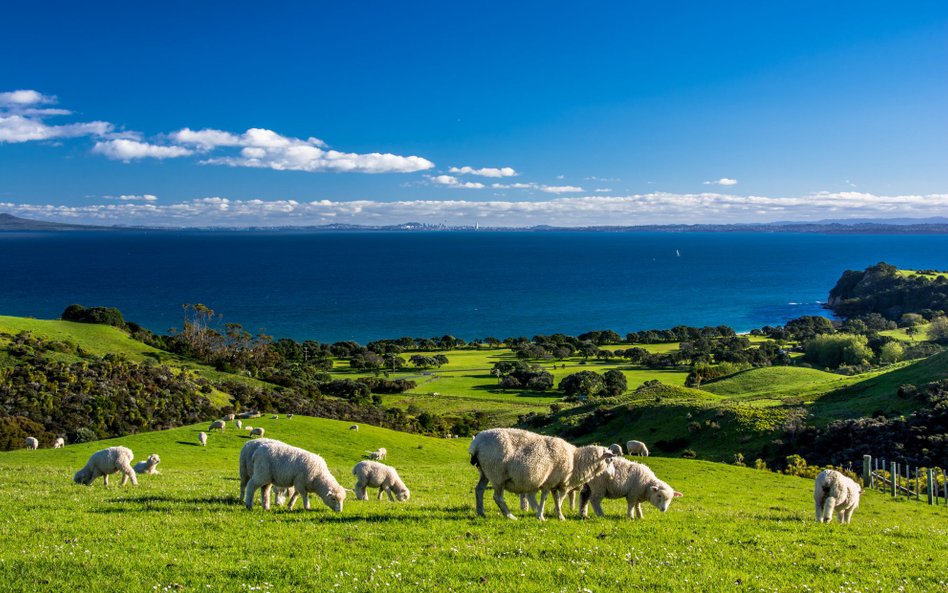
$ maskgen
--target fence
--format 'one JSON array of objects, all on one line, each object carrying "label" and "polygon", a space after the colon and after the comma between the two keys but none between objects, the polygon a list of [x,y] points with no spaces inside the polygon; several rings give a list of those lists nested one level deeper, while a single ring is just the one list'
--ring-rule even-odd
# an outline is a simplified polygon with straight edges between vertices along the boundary
[{"label": "fence", "polygon": [[929,505],[948,504],[948,476],[944,468],[935,467],[929,468],[921,468],[917,466],[913,469],[910,465],[889,460],[874,458],[869,455],[864,455],[862,476],[864,488],[878,489],[890,493],[894,497],[903,496],[920,500],[924,491]]}]

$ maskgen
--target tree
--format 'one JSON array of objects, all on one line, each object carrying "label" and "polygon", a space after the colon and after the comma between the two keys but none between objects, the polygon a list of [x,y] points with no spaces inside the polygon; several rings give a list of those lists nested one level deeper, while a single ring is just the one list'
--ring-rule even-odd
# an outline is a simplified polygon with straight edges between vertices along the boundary
[{"label": "tree", "polygon": [[612,396],[617,396],[623,393],[627,390],[627,381],[625,375],[620,371],[614,369],[608,371],[603,375],[604,387],[604,392]]},{"label": "tree", "polygon": [[593,371],[581,371],[564,377],[560,382],[558,388],[569,396],[575,395],[590,396],[598,394],[604,388],[604,381],[602,376]]},{"label": "tree", "polygon": [[933,341],[940,343],[944,343],[948,342],[948,317],[942,316],[934,318],[928,328],[928,337]]},{"label": "tree", "polygon": [[821,335],[814,338],[807,343],[804,359],[809,362],[827,368],[837,368],[842,365],[858,366],[867,364],[873,355],[868,345],[868,340],[866,336],[846,334],[836,334],[832,335]]},{"label": "tree", "polygon": [[424,368],[426,369],[432,367],[437,366],[437,362],[433,357],[421,355],[412,355],[409,359],[409,363],[418,368]]},{"label": "tree", "polygon": [[896,341],[885,343],[880,350],[879,357],[879,362],[883,364],[891,364],[902,360],[904,353],[904,348]]}]

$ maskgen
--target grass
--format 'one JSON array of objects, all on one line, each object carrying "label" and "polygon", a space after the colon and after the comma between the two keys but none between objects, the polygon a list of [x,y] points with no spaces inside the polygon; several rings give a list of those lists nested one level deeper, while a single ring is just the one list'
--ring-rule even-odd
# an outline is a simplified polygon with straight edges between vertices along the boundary
[{"label": "grass", "polygon": [[722,396],[739,399],[768,399],[779,400],[790,397],[805,401],[839,386],[851,384],[857,379],[814,369],[799,367],[774,366],[751,369],[702,385],[700,389]]},{"label": "grass", "polygon": [[245,437],[235,431],[212,435],[207,449],[193,445],[201,425],[114,440],[132,448],[140,459],[155,451],[163,457],[159,476],[141,476],[139,487],[76,487],[70,477],[91,452],[112,442],[68,446],[64,449],[0,453],[0,567],[5,591],[55,591],[367,591],[657,591],[946,591],[948,560],[948,506],[931,507],[867,491],[851,525],[814,523],[811,480],[699,461],[649,458],[648,463],[661,477],[686,494],[664,515],[647,506],[643,521],[623,519],[624,501],[605,501],[606,518],[540,522],[522,513],[517,523],[503,519],[490,499],[486,520],[474,517],[472,492],[477,472],[468,464],[465,441],[432,439],[364,426],[349,432],[347,423],[298,417],[291,420],[256,420],[273,436],[321,453],[345,486],[353,484],[349,470],[365,450],[383,446],[413,492],[409,503],[347,500],[343,513],[335,514],[314,499],[315,511],[246,511],[237,500],[236,459]]}]

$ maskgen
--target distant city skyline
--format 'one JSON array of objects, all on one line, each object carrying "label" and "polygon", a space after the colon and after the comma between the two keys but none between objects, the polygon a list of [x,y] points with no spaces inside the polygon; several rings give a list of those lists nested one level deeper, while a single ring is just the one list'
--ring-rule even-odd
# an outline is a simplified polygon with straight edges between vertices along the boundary
[{"label": "distant city skyline", "polygon": [[588,10],[557,2],[536,6],[489,3],[471,7],[431,4],[351,6],[301,2],[266,8],[236,2],[223,11],[213,7],[173,2],[152,6],[55,2],[5,7],[0,50],[7,58],[0,74],[0,213],[59,222],[175,226],[256,226],[423,223],[480,226],[691,224],[948,216],[948,4],[932,1],[898,6],[883,2],[801,3],[774,6],[755,3],[648,5],[606,2]]}]

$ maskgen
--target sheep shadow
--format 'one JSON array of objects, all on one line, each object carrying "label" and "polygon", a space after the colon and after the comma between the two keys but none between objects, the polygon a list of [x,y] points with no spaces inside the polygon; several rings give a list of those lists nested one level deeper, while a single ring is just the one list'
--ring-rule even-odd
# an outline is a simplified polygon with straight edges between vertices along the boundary
[{"label": "sheep shadow", "polygon": [[116,498],[108,499],[107,502],[114,503],[124,503],[148,505],[164,503],[207,504],[235,504],[239,502],[237,495],[216,495],[196,497],[179,497],[160,495],[145,495],[147,496]]},{"label": "sheep shadow", "polygon": [[199,447],[201,446],[199,443],[187,441],[177,441],[177,444],[195,446]]}]

